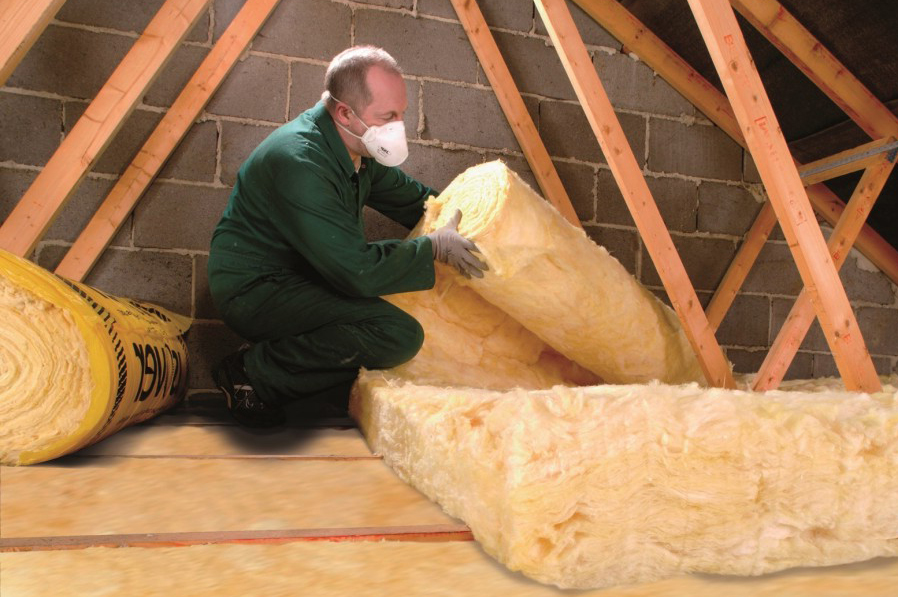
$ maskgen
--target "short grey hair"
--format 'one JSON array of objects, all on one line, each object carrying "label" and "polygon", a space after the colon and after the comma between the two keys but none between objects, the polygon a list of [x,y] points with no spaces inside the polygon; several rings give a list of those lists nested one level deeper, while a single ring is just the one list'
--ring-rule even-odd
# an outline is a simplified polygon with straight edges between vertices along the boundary
[{"label": "short grey hair", "polygon": [[372,45],[362,45],[349,48],[341,52],[332,59],[326,71],[322,98],[330,111],[336,107],[336,99],[349,104],[356,111],[363,110],[372,100],[371,94],[366,81],[367,71],[373,66],[378,66],[397,75],[402,75],[402,71],[395,59],[383,49]]}]

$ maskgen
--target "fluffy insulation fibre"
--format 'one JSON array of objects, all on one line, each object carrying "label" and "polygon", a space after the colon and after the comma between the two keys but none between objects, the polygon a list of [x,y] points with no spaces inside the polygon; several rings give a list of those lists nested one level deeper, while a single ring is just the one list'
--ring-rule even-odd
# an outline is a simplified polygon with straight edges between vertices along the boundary
[{"label": "fluffy insulation fibre", "polygon": [[[848,393],[833,380],[786,384],[784,390],[765,393],[702,388],[703,376],[674,314],[626,272],[619,262],[566,221],[499,161],[469,168],[433,200],[413,235],[431,232],[461,209],[460,233],[476,243],[490,267],[483,279],[466,280],[448,268],[438,268],[434,290],[386,297],[422,321],[426,340],[417,358],[389,372],[362,372],[354,390],[350,408],[369,444],[404,479],[469,526],[485,551],[509,567],[544,583],[583,589],[652,581],[690,572],[753,576],[792,567],[833,565],[898,554],[898,378],[888,379],[881,394]],[[595,385],[584,373],[618,385]]]},{"label": "fluffy insulation fibre", "polygon": [[36,451],[74,434],[89,410],[94,383],[91,377],[87,346],[78,329],[71,313],[0,276],[0,357],[0,464],[17,464],[20,453]]},{"label": "fluffy insulation fibre", "polygon": [[32,464],[56,458],[107,437],[124,427],[145,420],[175,404],[186,388],[187,349],[183,336],[191,320],[148,303],[108,295],[86,285],[60,278],[31,262],[0,249],[0,465]]},{"label": "fluffy insulation fibre", "polygon": [[485,300],[469,287],[462,284],[449,267],[436,264],[436,284],[432,290],[392,295],[384,298],[418,319],[425,331],[424,345],[414,359],[392,370],[394,375],[426,384],[463,386],[500,390],[516,388],[537,389],[561,385],[591,385],[601,382],[601,378],[570,360],[555,350],[505,312]]},{"label": "fluffy insulation fibre", "polygon": [[593,588],[650,581],[690,572],[754,576],[795,566],[824,566],[898,554],[898,378],[894,377],[875,395],[847,393],[831,380],[765,393],[653,384],[496,391],[415,385],[380,372],[361,372],[350,406],[369,444],[405,480],[468,524],[485,551],[509,567],[540,581],[566,588]]},{"label": "fluffy insulation fibre", "polygon": [[609,383],[641,383],[657,379],[669,384],[704,380],[700,367],[674,312],[636,281],[615,258],[568,222],[500,160],[472,167],[460,174],[438,197],[430,199],[421,231],[426,234],[444,225],[458,209],[463,214],[458,231],[478,246],[490,268],[482,279],[457,278],[458,283],[469,285],[478,295],[516,320],[551,347]]}]

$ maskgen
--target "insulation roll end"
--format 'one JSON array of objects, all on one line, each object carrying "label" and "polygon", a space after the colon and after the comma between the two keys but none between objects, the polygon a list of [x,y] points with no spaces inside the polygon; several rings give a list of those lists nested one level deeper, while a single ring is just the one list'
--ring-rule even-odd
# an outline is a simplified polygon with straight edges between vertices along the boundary
[{"label": "insulation roll end", "polygon": [[187,348],[183,337],[191,320],[149,303],[114,297],[88,286],[57,277],[30,262],[0,250],[0,463],[7,465],[31,464],[56,458],[107,437],[126,426],[140,422],[176,404],[186,388]]}]

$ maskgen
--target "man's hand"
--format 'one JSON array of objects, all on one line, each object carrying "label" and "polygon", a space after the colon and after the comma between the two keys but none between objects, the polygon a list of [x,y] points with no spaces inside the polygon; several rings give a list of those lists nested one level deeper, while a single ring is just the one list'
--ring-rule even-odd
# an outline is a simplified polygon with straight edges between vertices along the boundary
[{"label": "man's hand", "polygon": [[467,278],[474,277],[483,278],[483,271],[488,270],[488,266],[474,255],[472,251],[480,252],[476,245],[459,234],[457,228],[462,216],[461,211],[458,209],[446,225],[427,235],[432,241],[434,259],[454,267]]}]

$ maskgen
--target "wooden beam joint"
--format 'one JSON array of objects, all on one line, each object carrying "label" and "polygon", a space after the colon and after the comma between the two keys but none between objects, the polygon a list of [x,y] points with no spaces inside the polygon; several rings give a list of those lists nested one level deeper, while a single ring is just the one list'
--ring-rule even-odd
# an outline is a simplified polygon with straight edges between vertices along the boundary
[{"label": "wooden beam joint", "polygon": [[893,161],[898,148],[898,143],[894,136],[873,141],[851,149],[843,151],[801,166],[798,170],[804,185],[810,185],[841,176],[853,172],[863,170],[878,159],[879,155],[885,153],[888,160]]},{"label": "wooden beam joint", "polygon": [[761,80],[754,66],[732,8],[726,0],[688,0],[712,59],[745,137],[812,303],[847,389],[871,392],[881,390],[881,385],[854,315],[816,220]]}]

